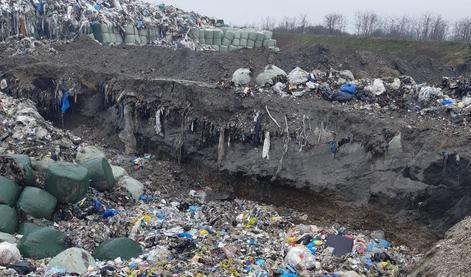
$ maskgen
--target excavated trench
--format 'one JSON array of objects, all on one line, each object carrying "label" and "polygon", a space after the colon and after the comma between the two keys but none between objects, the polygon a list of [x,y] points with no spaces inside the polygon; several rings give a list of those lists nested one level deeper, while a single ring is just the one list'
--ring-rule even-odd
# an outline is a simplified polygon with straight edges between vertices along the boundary
[{"label": "excavated trench", "polygon": [[[40,112],[58,126],[70,130],[90,141],[99,141],[104,145],[131,153],[153,153],[160,159],[171,159],[194,179],[221,191],[231,192],[233,196],[273,204],[281,208],[288,207],[303,211],[314,221],[325,224],[339,223],[357,229],[382,229],[395,241],[423,251],[454,223],[471,213],[470,161],[466,160],[468,136],[459,141],[452,141],[446,132],[432,128],[436,122],[425,122],[428,126],[411,127],[412,120],[398,113],[375,115],[366,111],[346,110],[345,106],[333,106],[317,98],[295,99],[283,99],[267,94],[244,98],[229,89],[221,89],[209,84],[180,80],[135,78],[131,76],[85,73],[80,77],[61,79],[60,73],[42,71],[22,80],[18,72],[9,76],[12,81],[8,93],[14,96],[29,98],[36,102]],[[63,117],[59,116],[59,85],[61,81],[73,91],[70,97],[71,107]],[[327,144],[334,131],[339,140],[344,138],[346,142],[334,160]],[[439,155],[443,140],[447,140],[448,148],[454,150],[445,169]],[[386,151],[388,142],[400,132],[402,140],[401,150]],[[262,159],[262,150],[268,131],[270,135],[269,159]],[[461,153],[461,162],[453,162],[455,153]],[[94,130],[84,136],[82,129]],[[288,125],[288,137],[284,125]]]}]

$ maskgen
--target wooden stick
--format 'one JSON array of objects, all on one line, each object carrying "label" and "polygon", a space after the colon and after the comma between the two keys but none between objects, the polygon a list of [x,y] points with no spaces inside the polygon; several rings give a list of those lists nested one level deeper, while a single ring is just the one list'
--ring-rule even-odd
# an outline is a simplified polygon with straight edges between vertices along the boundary
[{"label": "wooden stick", "polygon": [[280,128],[282,127],[279,125],[279,124],[274,118],[271,114],[270,111],[269,111],[267,106],[266,105],[266,110],[269,116],[276,125]]}]

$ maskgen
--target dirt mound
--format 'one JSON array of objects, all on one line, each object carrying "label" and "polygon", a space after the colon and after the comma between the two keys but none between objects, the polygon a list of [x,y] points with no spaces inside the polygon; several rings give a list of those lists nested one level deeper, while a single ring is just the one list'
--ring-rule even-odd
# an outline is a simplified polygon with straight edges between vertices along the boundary
[{"label": "dirt mound", "polygon": [[444,239],[440,241],[425,255],[417,268],[409,275],[410,277],[429,276],[470,276],[471,272],[471,263],[469,257],[471,254],[471,241],[468,239],[471,234],[471,218],[468,217],[450,229],[446,234]]}]

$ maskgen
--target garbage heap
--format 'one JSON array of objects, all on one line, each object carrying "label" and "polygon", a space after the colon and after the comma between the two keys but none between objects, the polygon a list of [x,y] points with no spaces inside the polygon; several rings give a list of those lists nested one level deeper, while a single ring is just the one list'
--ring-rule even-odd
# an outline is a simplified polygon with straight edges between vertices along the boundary
[{"label": "garbage heap", "polygon": [[118,154],[106,154],[96,147],[87,145],[69,133],[57,130],[39,116],[33,104],[23,99],[17,100],[0,93],[1,162],[0,195],[0,276],[22,276],[32,273],[36,276],[67,276],[74,273],[83,276],[307,276],[396,276],[407,271],[418,259],[407,247],[397,245],[387,240],[383,231],[356,231],[337,225],[321,227],[310,222],[305,215],[290,209],[279,212],[274,207],[253,202],[235,199],[207,188],[191,190],[185,187],[176,195],[165,195],[151,186],[152,182],[152,156],[135,157]]},{"label": "garbage heap", "polygon": [[[221,32],[226,34],[226,29],[207,29],[224,25],[219,21],[192,12],[186,12],[177,8],[163,4],[158,5],[143,0],[102,0],[98,1],[84,0],[67,0],[63,1],[51,0],[0,0],[0,42],[12,37],[31,37],[36,39],[65,40],[73,39],[79,35],[87,35],[106,45],[117,45],[121,44],[134,45],[146,45],[150,44],[164,46],[190,48],[194,50],[214,49],[219,50],[221,45],[225,46],[222,51],[237,49],[241,47],[274,47],[276,42],[271,39],[271,35],[251,31],[248,38],[249,31],[228,31],[228,36],[220,36]],[[189,36],[191,29],[195,35]],[[206,44],[213,45],[209,48]]]},{"label": "garbage heap", "polygon": [[242,95],[246,96],[258,92],[271,92],[282,97],[302,97],[317,96],[329,101],[342,103],[353,102],[362,105],[361,109],[379,109],[396,110],[434,115],[448,113],[454,123],[466,123],[468,118],[471,114],[471,85],[469,80],[462,77],[456,78],[444,77],[440,84],[417,84],[415,80],[409,76],[355,79],[354,74],[349,70],[340,70],[331,69],[327,72],[316,69],[309,72],[297,67],[288,73],[274,65],[268,65],[255,76],[255,69],[241,68],[234,72],[231,82]]}]

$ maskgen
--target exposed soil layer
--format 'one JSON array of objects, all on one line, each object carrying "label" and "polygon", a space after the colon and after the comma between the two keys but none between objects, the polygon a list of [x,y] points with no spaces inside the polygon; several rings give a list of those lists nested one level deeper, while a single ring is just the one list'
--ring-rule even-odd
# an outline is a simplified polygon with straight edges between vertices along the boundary
[{"label": "exposed soil layer", "polygon": [[[185,173],[199,181],[243,197],[296,208],[321,221],[337,222],[357,228],[382,229],[397,240],[419,249],[427,248],[431,240],[471,212],[471,195],[469,159],[471,154],[468,146],[471,138],[468,126],[452,125],[446,117],[421,117],[416,114],[360,109],[360,103],[345,105],[329,103],[312,94],[296,99],[278,97],[268,92],[258,93],[253,97],[243,98],[233,90],[216,88],[215,82],[230,75],[237,67],[248,66],[260,69],[269,61],[280,61],[280,66],[292,67],[291,52],[276,54],[261,50],[244,50],[227,54],[205,53],[146,47],[104,48],[87,39],[55,47],[58,53],[45,53],[34,56],[12,57],[0,48],[0,71],[4,71],[9,84],[7,94],[33,99],[44,115],[80,135],[120,151],[133,149],[126,131],[137,141],[134,151],[142,153],[155,153],[158,157],[178,161],[186,168]],[[56,90],[61,80],[75,91],[71,109],[60,120]],[[321,67],[330,65],[328,51],[319,46],[312,46],[308,62]],[[338,139],[349,138],[336,157],[332,157],[327,142],[334,131]],[[271,133],[270,159],[262,159],[262,146],[265,131]],[[400,132],[402,139],[402,150],[394,152],[387,151],[388,142]],[[440,154],[445,149],[451,153],[449,163],[444,168]],[[461,163],[454,163],[455,152],[460,154]],[[267,108],[281,127],[277,126],[268,115]],[[160,111],[161,127],[156,122],[156,114]],[[285,123],[289,130],[289,141],[286,143]],[[283,156],[285,142],[289,148]],[[253,122],[259,113],[259,123]]]}]

